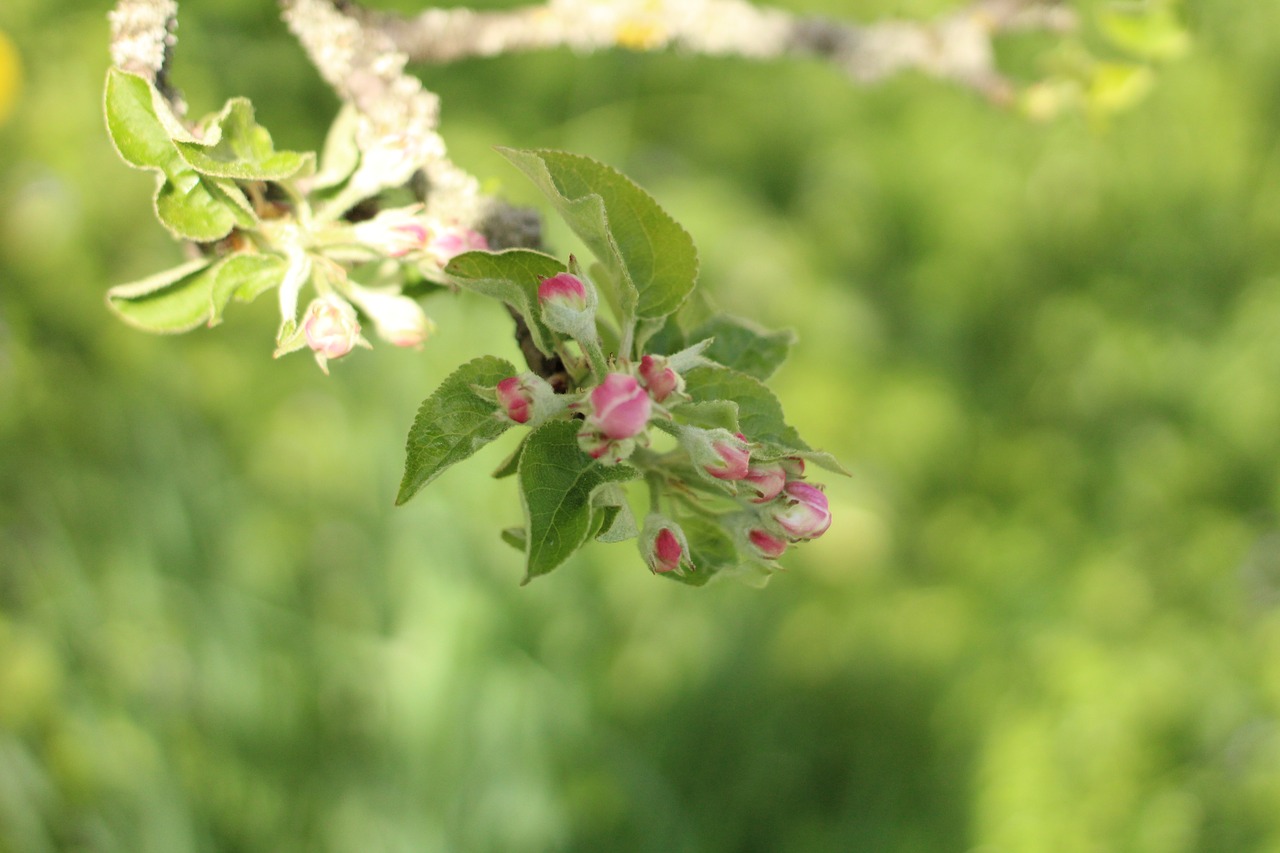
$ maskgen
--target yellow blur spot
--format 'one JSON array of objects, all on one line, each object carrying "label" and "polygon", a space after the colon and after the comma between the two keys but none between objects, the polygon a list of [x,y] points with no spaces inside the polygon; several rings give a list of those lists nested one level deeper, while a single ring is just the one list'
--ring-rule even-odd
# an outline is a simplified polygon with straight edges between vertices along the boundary
[{"label": "yellow blur spot", "polygon": [[657,22],[639,19],[624,22],[619,26],[615,35],[617,45],[626,49],[641,51],[653,50],[662,47],[667,39],[666,30]]},{"label": "yellow blur spot", "polygon": [[0,30],[0,124],[4,123],[16,102],[21,80],[21,66],[16,48],[4,32]]}]

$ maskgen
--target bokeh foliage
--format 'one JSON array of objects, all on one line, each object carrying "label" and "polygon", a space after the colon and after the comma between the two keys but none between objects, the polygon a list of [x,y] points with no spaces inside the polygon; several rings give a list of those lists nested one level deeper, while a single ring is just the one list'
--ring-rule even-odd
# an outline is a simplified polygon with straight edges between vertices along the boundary
[{"label": "bokeh foliage", "polygon": [[[668,56],[538,54],[422,71],[444,97],[445,133],[459,161],[531,204],[537,197],[490,146],[556,147],[595,156],[634,176],[692,232],[703,255],[702,281],[730,311],[801,332],[792,360],[773,380],[795,423],[856,472],[830,489],[836,524],[764,592],[723,584],[698,592],[655,580],[617,546],[589,548],[576,564],[522,589],[517,558],[491,531],[520,513],[501,484],[451,470],[408,507],[393,509],[405,432],[420,399],[460,362],[491,351],[518,360],[505,319],[478,298],[431,301],[440,335],[420,356],[386,347],[342,361],[327,380],[303,357],[272,362],[273,306],[242,308],[222,326],[178,339],[145,336],[112,320],[101,301],[105,288],[178,262],[181,254],[150,216],[151,180],[118,162],[103,132],[99,101],[107,54],[106,3],[4,0],[0,22],[22,60],[18,99],[0,131],[0,851],[224,851],[1260,851],[1280,848],[1280,53],[1280,8],[1242,0],[1197,5],[1190,15],[1195,44],[1134,110],[1108,119],[1034,124],[916,76],[857,91],[819,63],[764,64]],[[183,8],[176,79],[199,114],[243,93],[282,148],[316,146],[335,105],[265,2],[229,0]],[[786,2],[786,7],[855,15],[932,13],[945,3]],[[495,467],[510,449],[499,442],[471,468]]]}]

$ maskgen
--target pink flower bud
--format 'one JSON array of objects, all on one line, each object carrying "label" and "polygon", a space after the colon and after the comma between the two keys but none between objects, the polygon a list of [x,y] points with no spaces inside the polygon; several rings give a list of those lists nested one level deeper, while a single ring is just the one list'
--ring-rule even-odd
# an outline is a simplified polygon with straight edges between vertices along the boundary
[{"label": "pink flower bud", "polygon": [[371,219],[358,223],[354,227],[355,236],[361,242],[389,257],[401,257],[415,251],[421,251],[426,245],[429,233],[426,221],[422,214],[420,204],[410,207],[384,210]]},{"label": "pink flower bud", "polygon": [[650,566],[656,573],[665,573],[679,568],[684,552],[682,545],[670,528],[663,528],[657,535],[654,540]]},{"label": "pink flower bud", "polygon": [[496,388],[498,400],[507,416],[513,421],[520,424],[528,422],[530,415],[531,396],[521,389],[519,377],[512,376],[499,382]]},{"label": "pink flower bud", "polygon": [[672,393],[682,391],[684,384],[682,377],[669,366],[666,358],[647,354],[642,357],[639,367],[640,379],[655,401],[660,403],[666,400]]},{"label": "pink flower bud", "polygon": [[584,284],[578,277],[568,273],[562,273],[541,281],[538,288],[538,295],[539,301],[545,304],[554,304],[576,311],[585,311],[588,307],[588,298]]},{"label": "pink flower bud", "polygon": [[740,480],[746,477],[749,471],[750,449],[742,435],[738,434],[735,439],[717,440],[712,443],[712,449],[719,455],[721,462],[717,464],[710,464],[703,466],[707,473],[716,478],[724,480]]},{"label": "pink flower bud", "polygon": [[310,304],[303,322],[303,328],[307,344],[315,353],[318,359],[336,359],[349,353],[357,344],[362,343],[359,324],[354,309],[344,301],[335,296],[329,295],[313,300]]},{"label": "pink flower bud", "polygon": [[779,461],[786,473],[787,480],[791,481],[803,479],[805,470],[805,463],[803,459],[799,457],[788,457]]},{"label": "pink flower bud", "polygon": [[488,249],[488,243],[484,236],[473,230],[464,228],[454,223],[433,228],[426,249],[434,261],[442,268],[454,257],[468,251]]},{"label": "pink flower bud", "polygon": [[693,565],[688,556],[688,544],[683,531],[678,524],[659,513],[653,512],[646,517],[639,539],[639,545],[642,556],[654,573],[667,573],[684,568],[692,569]]},{"label": "pink flower bud", "polygon": [[652,405],[650,398],[634,377],[620,373],[609,373],[599,385],[590,392],[591,413],[587,418],[587,423],[606,439],[615,440],[631,438],[643,431],[650,417]]},{"label": "pink flower bud", "polygon": [[780,507],[773,512],[773,519],[789,537],[796,540],[817,538],[827,530],[832,521],[826,496],[819,488],[803,482],[791,482],[786,485]]},{"label": "pink flower bud", "polygon": [[757,503],[764,503],[772,500],[781,493],[787,480],[787,473],[783,464],[779,462],[751,464],[742,482],[749,484],[758,496],[752,500]]},{"label": "pink flower bud", "polygon": [[765,530],[756,528],[748,531],[748,538],[751,544],[760,555],[768,559],[778,559],[789,545],[786,541],[769,533]]}]

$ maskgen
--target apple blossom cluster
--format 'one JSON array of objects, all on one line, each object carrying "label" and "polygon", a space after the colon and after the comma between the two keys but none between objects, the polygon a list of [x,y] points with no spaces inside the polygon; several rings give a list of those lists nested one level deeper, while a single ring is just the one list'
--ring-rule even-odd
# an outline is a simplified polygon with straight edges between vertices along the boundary
[{"label": "apple blossom cluster", "polygon": [[[599,465],[614,466],[626,463],[638,469],[658,493],[651,495],[653,510],[647,515],[638,540],[643,559],[655,574],[696,572],[686,535],[680,524],[657,509],[662,503],[671,501],[720,515],[754,557],[772,564],[792,545],[820,537],[831,524],[829,504],[822,488],[805,481],[805,460],[798,456],[771,457],[743,433],[679,423],[680,405],[690,403],[682,371],[705,365],[702,343],[670,356],[646,353],[635,364],[623,359],[610,360],[605,373],[577,390],[558,394],[547,380],[528,372],[504,378],[491,388],[476,389],[496,404],[495,417],[532,429],[554,418],[567,418],[576,424],[577,447]],[[551,328],[576,329],[585,335],[594,335],[593,311],[597,302],[592,286],[581,277],[567,272],[540,280],[537,293],[544,320]],[[663,453],[651,452],[653,430],[675,438],[675,447]]]}]

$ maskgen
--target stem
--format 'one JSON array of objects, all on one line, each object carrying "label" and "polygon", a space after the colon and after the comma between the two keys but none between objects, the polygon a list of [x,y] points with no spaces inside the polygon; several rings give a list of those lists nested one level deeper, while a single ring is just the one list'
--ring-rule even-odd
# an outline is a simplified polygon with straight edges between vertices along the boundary
[{"label": "stem", "polygon": [[593,337],[588,339],[580,339],[579,343],[590,363],[592,372],[598,380],[602,380],[609,370],[598,337]]},{"label": "stem", "polygon": [[619,349],[619,353],[622,358],[630,359],[633,346],[637,322],[637,318],[633,316],[627,319],[623,324],[623,333]]}]

